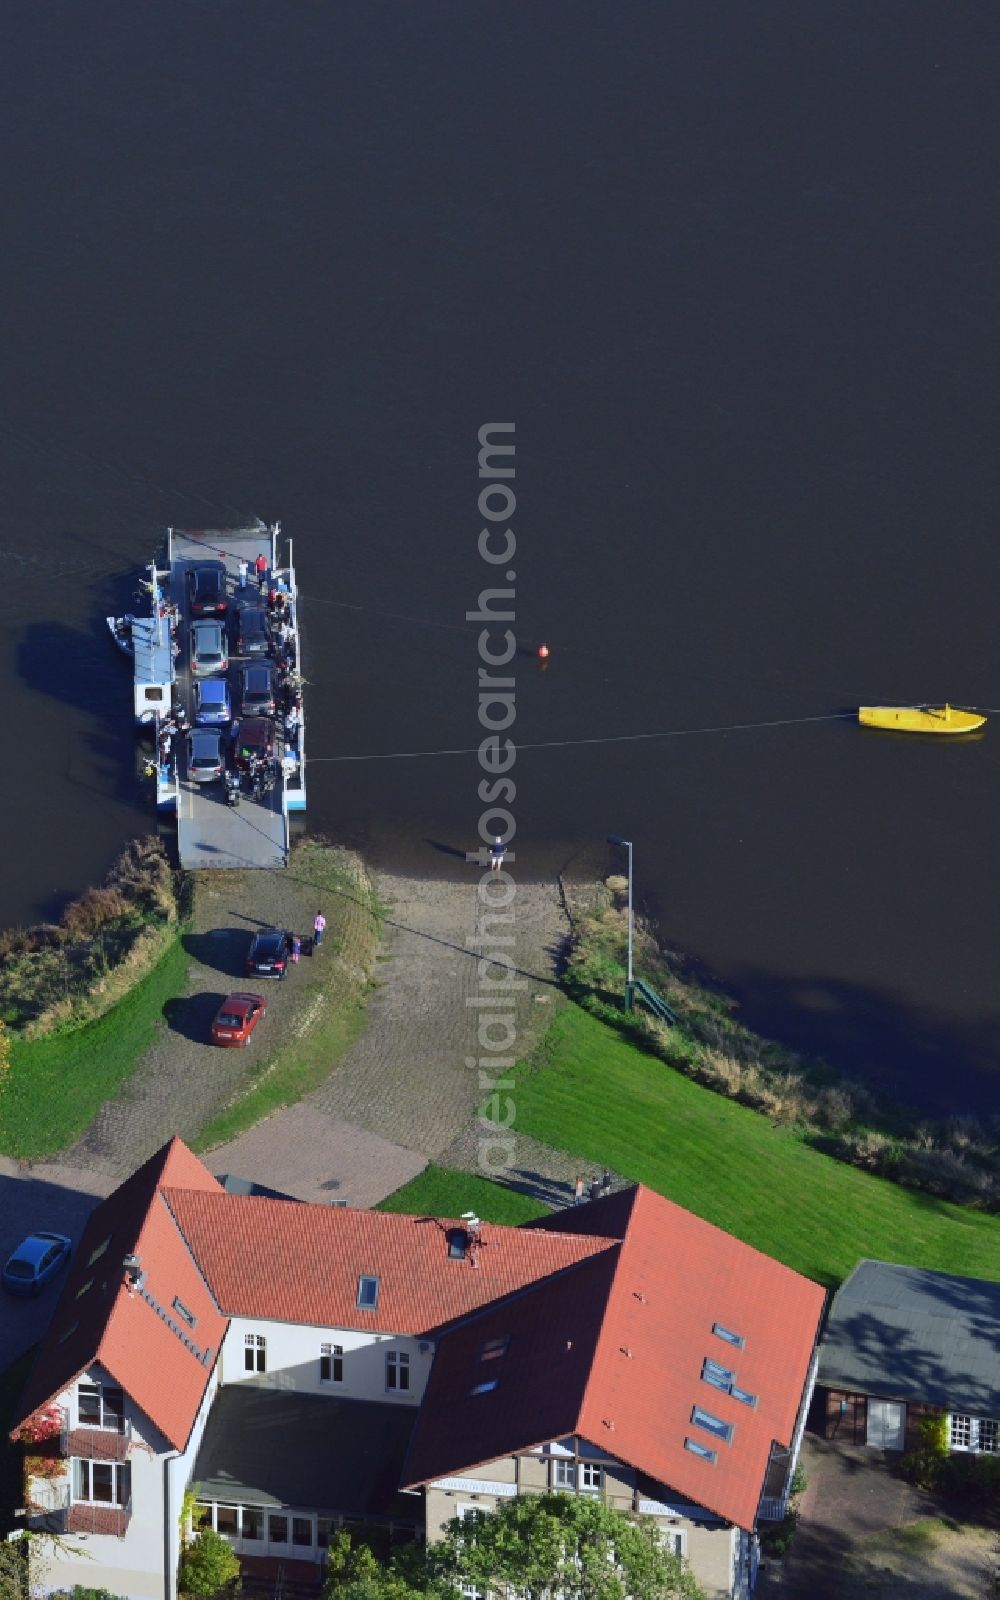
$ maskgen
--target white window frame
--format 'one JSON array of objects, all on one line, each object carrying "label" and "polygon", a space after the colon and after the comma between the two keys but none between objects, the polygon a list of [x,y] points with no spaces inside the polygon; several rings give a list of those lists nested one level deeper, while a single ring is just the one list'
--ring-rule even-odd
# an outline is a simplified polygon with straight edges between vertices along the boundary
[{"label": "white window frame", "polygon": [[949,1447],[953,1452],[992,1455],[1000,1455],[1000,1420],[963,1413],[948,1414]]},{"label": "white window frame", "polygon": [[579,1465],[579,1491],[584,1494],[599,1495],[603,1492],[604,1478],[604,1466],[593,1462],[581,1461]]},{"label": "white window frame", "polygon": [[[124,1391],[117,1385],[105,1385],[97,1381],[80,1379],[76,1395],[78,1425],[82,1428],[93,1428],[120,1434],[125,1432],[125,1400]],[[84,1389],[96,1392],[99,1411],[99,1420],[95,1421],[84,1419],[81,1413],[81,1393]],[[119,1396],[121,1400],[121,1408],[118,1414],[106,1409],[106,1398],[109,1394]]]},{"label": "white window frame", "polygon": [[[79,1457],[73,1457],[71,1471],[72,1496],[73,1502],[100,1505],[107,1505],[122,1509],[126,1508],[131,1500],[131,1468],[129,1462],[111,1462]],[[110,1468],[111,1473],[112,1497],[108,1499],[94,1496],[94,1469]]]},{"label": "white window frame", "polygon": [[687,1530],[681,1527],[660,1525],[659,1533],[661,1540],[667,1546],[669,1554],[676,1555],[686,1559],[687,1555]]},{"label": "white window frame", "polygon": [[574,1491],[577,1487],[576,1461],[571,1457],[552,1457],[550,1464],[550,1477],[552,1490]]},{"label": "white window frame", "polygon": [[410,1354],[403,1350],[388,1350],[385,1357],[385,1387],[387,1392],[410,1392]]},{"label": "white window frame", "polygon": [[[344,1350],[342,1345],[330,1343],[320,1343],[320,1374],[319,1381],[324,1384],[343,1385],[343,1362]],[[329,1364],[330,1376],[324,1376],[323,1369],[324,1360]]]},{"label": "white window frame", "polygon": [[266,1338],[263,1334],[246,1333],[244,1339],[244,1371],[248,1374],[257,1374],[266,1373],[267,1366]]}]

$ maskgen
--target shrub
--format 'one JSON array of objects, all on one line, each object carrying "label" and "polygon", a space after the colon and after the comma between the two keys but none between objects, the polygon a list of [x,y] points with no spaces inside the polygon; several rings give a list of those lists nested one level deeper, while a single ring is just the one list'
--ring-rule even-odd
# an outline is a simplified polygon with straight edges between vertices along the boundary
[{"label": "shrub", "polygon": [[181,1593],[199,1600],[209,1600],[223,1591],[234,1587],[240,1573],[239,1560],[226,1539],[212,1529],[204,1529],[197,1535],[184,1552],[178,1576],[178,1582]]}]

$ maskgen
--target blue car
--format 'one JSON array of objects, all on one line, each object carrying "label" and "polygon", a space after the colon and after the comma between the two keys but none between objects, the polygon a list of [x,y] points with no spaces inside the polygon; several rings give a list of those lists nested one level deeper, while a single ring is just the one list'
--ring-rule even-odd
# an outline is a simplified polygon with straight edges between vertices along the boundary
[{"label": "blue car", "polygon": [[197,725],[227,725],[232,719],[232,703],[228,682],[220,677],[195,681],[193,692],[194,720]]},{"label": "blue car", "polygon": [[9,1257],[2,1270],[2,1285],[9,1293],[19,1296],[36,1296],[68,1260],[71,1252],[71,1241],[67,1236],[41,1231],[27,1237]]}]

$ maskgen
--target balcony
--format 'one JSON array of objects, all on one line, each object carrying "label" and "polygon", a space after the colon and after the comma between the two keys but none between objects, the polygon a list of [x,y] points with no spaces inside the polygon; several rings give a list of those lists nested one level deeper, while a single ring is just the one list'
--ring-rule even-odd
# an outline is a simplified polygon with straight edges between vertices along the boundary
[{"label": "balcony", "polygon": [[95,1427],[85,1427],[66,1428],[63,1432],[63,1455],[82,1457],[89,1460],[119,1462],[126,1460],[132,1443],[131,1423],[126,1422],[121,1431]]},{"label": "balcony", "polygon": [[69,1505],[66,1530],[69,1534],[98,1534],[124,1537],[130,1521],[132,1505],[130,1498],[126,1505],[120,1506],[105,1503],[76,1501]]},{"label": "balcony", "polygon": [[31,1478],[30,1483],[30,1496],[27,1507],[27,1527],[34,1532],[48,1532],[63,1534],[67,1531],[70,1502],[69,1482],[53,1482],[47,1479]]}]

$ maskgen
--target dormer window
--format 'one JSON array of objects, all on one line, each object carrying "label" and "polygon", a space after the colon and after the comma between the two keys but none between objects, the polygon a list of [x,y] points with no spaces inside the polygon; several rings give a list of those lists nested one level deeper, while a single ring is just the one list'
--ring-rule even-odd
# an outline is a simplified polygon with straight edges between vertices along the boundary
[{"label": "dormer window", "polygon": [[358,1280],[357,1301],[357,1309],[372,1310],[377,1308],[379,1292],[379,1278],[375,1276],[361,1275]]}]

